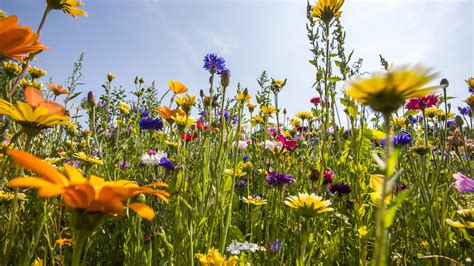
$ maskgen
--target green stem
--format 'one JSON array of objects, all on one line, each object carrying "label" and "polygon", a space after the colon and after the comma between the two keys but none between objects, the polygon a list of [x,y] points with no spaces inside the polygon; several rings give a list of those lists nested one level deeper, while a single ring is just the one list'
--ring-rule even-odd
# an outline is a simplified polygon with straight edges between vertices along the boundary
[{"label": "green stem", "polygon": [[72,261],[71,265],[74,266],[80,266],[81,262],[81,258],[82,252],[89,236],[91,232],[85,231],[79,231],[81,230],[74,232],[73,243],[73,250]]}]

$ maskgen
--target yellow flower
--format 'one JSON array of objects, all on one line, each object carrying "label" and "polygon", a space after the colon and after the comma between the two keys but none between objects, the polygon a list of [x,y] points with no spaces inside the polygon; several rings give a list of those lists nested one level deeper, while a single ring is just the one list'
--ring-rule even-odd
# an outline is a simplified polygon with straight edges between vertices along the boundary
[{"label": "yellow flower", "polygon": [[236,100],[243,103],[247,103],[247,107],[250,103],[251,96],[252,95],[246,94],[244,92],[240,92],[235,96]]},{"label": "yellow flower", "polygon": [[188,88],[183,84],[181,82],[177,81],[170,80],[168,83],[168,85],[171,91],[172,91],[176,94],[180,94],[188,92]]},{"label": "yellow flower", "polygon": [[314,17],[318,18],[324,22],[327,23],[331,22],[331,20],[335,17],[339,18],[342,12],[339,11],[344,3],[344,0],[317,0],[317,2],[312,8],[311,12],[311,16]]},{"label": "yellow flower", "polygon": [[450,219],[446,219],[446,223],[451,226],[457,228],[474,228],[474,222],[472,222],[462,223],[458,221],[454,221]]},{"label": "yellow flower", "polygon": [[277,93],[285,86],[286,82],[286,79],[285,81],[278,79],[273,79],[272,77],[271,87],[272,91],[276,93]]},{"label": "yellow flower", "polygon": [[403,128],[407,127],[406,126],[406,119],[403,117],[396,117],[394,118],[393,118],[392,122],[393,126]]},{"label": "yellow flower", "polygon": [[33,79],[36,79],[41,77],[47,74],[47,71],[36,67],[28,66],[27,70],[30,74]]},{"label": "yellow flower", "polygon": [[473,105],[474,107],[474,94],[471,94],[465,101],[468,105],[472,107]]},{"label": "yellow flower", "polygon": [[175,149],[178,147],[178,143],[177,142],[169,141],[165,141],[165,144],[169,147]]},{"label": "yellow flower", "polygon": [[37,257],[32,263],[31,266],[43,266],[44,264],[43,260]]},{"label": "yellow flower", "polygon": [[425,87],[436,75],[430,74],[430,70],[421,66],[410,67],[406,66],[392,68],[385,72],[376,72],[372,73],[371,77],[365,78],[361,76],[353,78],[345,84],[345,93],[350,96],[362,104],[369,105],[374,111],[388,114],[393,112],[403,105],[406,99],[425,96],[429,94],[438,87]]},{"label": "yellow flower", "polygon": [[22,70],[22,68],[18,63],[9,61],[5,61],[1,64],[3,65],[3,69],[8,76],[13,77],[14,77],[20,74]]},{"label": "yellow flower", "polygon": [[66,246],[72,246],[72,239],[65,239],[61,238],[63,239],[58,239],[56,240],[56,244],[60,245],[59,246],[59,247]]},{"label": "yellow flower", "polygon": [[264,118],[262,116],[258,115],[254,115],[252,118],[253,121],[258,124],[258,123],[262,123],[264,122]]},{"label": "yellow flower", "polygon": [[107,80],[110,82],[114,80],[116,76],[112,72],[108,72],[110,73],[107,73]]},{"label": "yellow flower", "polygon": [[443,110],[439,108],[435,107],[430,107],[432,108],[426,108],[425,111],[425,115],[430,118],[434,118],[434,117],[439,115],[443,113]]},{"label": "yellow flower", "polygon": [[23,79],[19,81],[18,86],[24,89],[28,87],[33,87],[38,90],[41,91],[43,89],[43,85],[42,83],[37,81],[38,80],[29,80]]},{"label": "yellow flower", "polygon": [[6,16],[6,12],[2,10],[0,10],[0,19],[7,17]]},{"label": "yellow flower", "polygon": [[[33,172],[37,173],[40,177],[18,177],[9,181],[8,185],[12,187],[21,187],[37,189],[39,197],[48,198],[62,194],[64,202],[69,208],[74,209],[82,213],[89,213],[96,215],[99,213],[110,215],[118,215],[123,211],[124,207],[123,203],[133,197],[142,194],[150,194],[158,196],[168,204],[168,199],[169,193],[165,191],[152,189],[151,187],[167,187],[167,185],[159,182],[150,184],[145,186],[140,186],[130,180],[106,181],[102,178],[97,176],[91,175],[89,179],[86,179],[79,170],[67,164],[63,164],[64,169],[67,177],[60,173],[56,169],[46,162],[26,152],[17,150],[12,150],[7,153],[21,166]],[[154,211],[148,206],[142,203],[133,203],[128,206],[141,216],[149,220],[153,219],[154,215]]]},{"label": "yellow flower", "polygon": [[41,93],[32,87],[27,87],[24,93],[27,103],[19,101],[18,100],[16,105],[4,100],[0,100],[0,115],[5,115],[11,117],[11,119],[22,126],[26,133],[37,134],[40,130],[57,125],[71,126],[74,124],[66,120],[70,119],[65,114],[64,108],[59,104],[49,100],[44,99]]},{"label": "yellow flower", "polygon": [[40,35],[32,32],[31,28],[25,26],[17,25],[18,21],[18,16],[9,16],[4,18],[0,18],[0,58],[2,57],[13,58],[22,62],[24,57],[31,53],[36,53],[41,51],[47,49],[47,48],[37,41]]},{"label": "yellow flower", "polygon": [[275,107],[271,106],[261,106],[260,109],[263,114],[271,116],[272,114],[276,113],[276,111]]},{"label": "yellow flower", "polygon": [[196,97],[192,95],[184,95],[186,96],[176,98],[176,102],[188,115],[190,111],[195,102]]},{"label": "yellow flower", "polygon": [[297,112],[295,116],[300,119],[303,120],[310,120],[313,116],[311,112],[308,112],[304,111],[302,112]]},{"label": "yellow flower", "polygon": [[88,162],[95,164],[103,165],[103,161],[97,157],[96,156],[88,155],[83,152],[79,152],[74,155],[74,157],[83,161]]},{"label": "yellow flower", "polygon": [[122,113],[124,114],[128,114],[130,111],[131,106],[128,104],[124,102],[119,102],[118,106],[118,110]]},{"label": "yellow flower", "polygon": [[220,254],[218,250],[214,248],[210,248],[206,254],[199,253],[195,254],[195,256],[201,264],[201,265],[210,266],[232,266],[236,265],[238,261],[238,257],[234,256],[231,257],[226,260],[226,258]]},{"label": "yellow flower", "polygon": [[461,216],[465,217],[469,217],[470,216],[474,218],[474,208],[469,208],[471,209],[466,209],[458,210],[457,213],[458,214]]},{"label": "yellow flower", "polygon": [[47,0],[48,8],[53,9],[61,10],[65,13],[75,18],[77,18],[77,16],[87,16],[87,12],[86,12],[78,7],[85,5],[83,4],[85,3],[75,0]]},{"label": "yellow flower", "polygon": [[472,77],[466,80],[465,81],[468,85],[470,88],[474,89],[474,77]]},{"label": "yellow flower", "polygon": [[242,201],[245,203],[257,206],[262,205],[263,205],[267,204],[267,200],[265,200],[259,196],[249,196],[247,197],[242,197]]},{"label": "yellow flower", "polygon": [[298,119],[291,119],[290,121],[290,125],[294,126],[292,127],[297,127],[301,126],[301,121]]},{"label": "yellow flower", "polygon": [[329,207],[331,204],[329,200],[323,201],[321,196],[316,196],[313,192],[312,194],[302,193],[297,196],[290,196],[284,201],[286,205],[297,210],[302,216],[307,217],[312,217],[320,213],[328,212],[334,209]]},{"label": "yellow flower", "polygon": [[359,238],[362,238],[368,234],[368,231],[366,226],[362,226],[360,228],[359,226],[358,232],[359,234]]},{"label": "yellow flower", "polygon": [[[5,201],[10,201],[14,199],[15,198],[15,194],[13,193],[8,193],[0,190],[0,202]],[[17,195],[19,200],[22,201],[26,200],[26,195],[23,193],[18,193]]]},{"label": "yellow flower", "polygon": [[190,126],[194,125],[195,120],[192,118],[185,115],[184,115],[177,113],[172,117],[173,121],[178,125],[176,126],[180,127]]},{"label": "yellow flower", "polygon": [[[378,206],[380,202],[380,200],[382,196],[382,192],[383,180],[384,176],[382,175],[371,175],[370,178],[369,185],[372,190],[374,190],[374,192],[370,193],[369,194],[373,203]],[[387,205],[392,202],[394,198],[392,194],[388,194],[390,195],[386,195],[384,200]]]}]

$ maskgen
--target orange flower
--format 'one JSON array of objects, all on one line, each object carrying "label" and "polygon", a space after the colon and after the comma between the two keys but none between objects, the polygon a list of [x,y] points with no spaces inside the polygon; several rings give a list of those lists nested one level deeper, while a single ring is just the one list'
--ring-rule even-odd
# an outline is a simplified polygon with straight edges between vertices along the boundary
[{"label": "orange flower", "polygon": [[0,57],[4,57],[13,58],[22,61],[24,57],[31,53],[36,53],[41,51],[47,49],[43,44],[37,41],[40,35],[32,32],[31,28],[27,27],[28,26],[17,25],[18,21],[17,16],[9,16],[0,20]]},{"label": "orange flower", "polygon": [[31,86],[27,87],[26,87],[24,92],[24,96],[28,104],[34,109],[40,106],[44,107],[48,109],[48,114],[51,115],[59,115],[64,116],[65,114],[65,110],[63,106],[58,103],[55,102],[47,99],[44,99],[42,93],[38,90],[35,88]]},{"label": "orange flower", "polygon": [[158,108],[154,111],[161,115],[161,117],[171,124],[174,123],[173,117],[177,115],[178,114],[184,116],[185,114],[185,112],[184,111],[180,109],[176,109],[172,110],[170,109],[166,106],[162,106]]},{"label": "orange flower", "polygon": [[[166,191],[153,189],[152,187],[167,187],[167,184],[159,182],[150,184],[145,186],[139,186],[135,182],[128,180],[109,181],[97,176],[91,175],[89,179],[86,179],[79,170],[67,164],[63,164],[67,178],[48,163],[28,153],[18,150],[9,150],[8,153],[21,166],[38,174],[41,177],[20,177],[9,180],[8,185],[14,187],[37,188],[39,197],[51,197],[59,195],[63,196],[64,202],[68,207],[88,213],[95,213],[99,212],[110,215],[117,215],[123,212],[124,207],[123,202],[131,198],[140,194],[149,194],[158,196],[167,203],[169,202],[168,198],[170,194]],[[155,214],[152,208],[145,204],[141,203],[132,203],[128,207],[147,220],[152,220]]]},{"label": "orange flower", "polygon": [[188,92],[188,88],[183,84],[181,82],[177,81],[170,80],[168,83],[168,85],[171,91],[172,91],[176,94],[180,94]]},{"label": "orange flower", "polygon": [[57,86],[52,83],[48,83],[48,85],[51,91],[57,96],[61,95],[62,94],[68,94],[71,92],[67,91],[69,90],[63,89],[61,85],[57,85]]}]

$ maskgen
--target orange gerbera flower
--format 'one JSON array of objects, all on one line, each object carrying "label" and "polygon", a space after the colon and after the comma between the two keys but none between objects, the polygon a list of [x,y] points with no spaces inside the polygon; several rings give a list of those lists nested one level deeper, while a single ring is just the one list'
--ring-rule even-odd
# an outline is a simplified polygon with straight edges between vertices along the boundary
[{"label": "orange gerbera flower", "polygon": [[48,83],[48,85],[50,89],[55,95],[56,96],[58,96],[62,94],[68,94],[71,92],[67,91],[69,90],[63,89],[61,85],[57,85],[56,87],[56,85],[52,83]]},{"label": "orange gerbera flower", "polygon": [[0,19],[0,57],[4,57],[13,58],[22,61],[24,57],[31,53],[36,53],[41,51],[47,49],[42,43],[38,42],[39,34],[35,33],[27,26],[17,25],[18,21],[18,16],[9,16],[4,18]]},{"label": "orange gerbera flower", "polygon": [[[99,212],[104,214],[115,215],[121,214],[124,208],[123,202],[131,198],[140,194],[150,194],[158,196],[167,203],[170,194],[166,191],[153,189],[152,187],[167,187],[167,184],[159,182],[154,183],[144,186],[140,186],[134,182],[129,180],[108,181],[98,176],[91,175],[89,179],[86,179],[79,170],[67,164],[63,164],[67,178],[48,163],[28,153],[18,150],[9,150],[8,153],[21,166],[38,174],[41,177],[20,177],[10,180],[8,184],[13,187],[37,188],[39,197],[51,197],[59,195],[63,196],[64,202],[69,208],[88,213],[95,213]],[[155,214],[153,210],[148,205],[141,203],[132,203],[128,207],[147,220],[152,220]]]}]

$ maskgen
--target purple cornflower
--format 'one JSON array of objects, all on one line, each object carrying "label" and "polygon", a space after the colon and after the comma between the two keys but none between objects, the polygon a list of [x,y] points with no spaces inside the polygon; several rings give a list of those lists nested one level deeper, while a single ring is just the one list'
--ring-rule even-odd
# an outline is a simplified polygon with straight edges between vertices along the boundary
[{"label": "purple cornflower", "polygon": [[224,58],[220,57],[216,54],[212,53],[205,55],[203,62],[204,60],[204,64],[203,68],[207,70],[212,74],[217,73],[215,72],[220,73],[225,70],[226,70],[225,62]]},{"label": "purple cornflower", "polygon": [[130,167],[130,163],[128,161],[120,160],[119,163],[119,168],[122,170],[124,170]]},{"label": "purple cornflower", "polygon": [[242,191],[246,189],[247,185],[247,183],[245,177],[244,177],[240,179],[239,182],[235,185],[235,189],[238,190]]},{"label": "purple cornflower", "polygon": [[471,116],[472,111],[470,106],[465,106],[467,107],[458,107],[458,109],[463,116]]},{"label": "purple cornflower", "polygon": [[277,253],[281,251],[282,250],[284,245],[282,240],[277,239],[276,240],[270,243],[270,249],[273,253]]},{"label": "purple cornflower", "polygon": [[160,160],[159,165],[172,171],[173,169],[174,171],[174,164],[166,157],[162,157]]},{"label": "purple cornflower", "polygon": [[280,174],[275,172],[269,172],[269,173],[266,178],[268,184],[274,187],[279,186],[286,184],[292,183],[294,181],[294,177],[285,173]]},{"label": "purple cornflower", "polygon": [[452,176],[456,179],[455,186],[454,184],[455,187],[459,192],[464,193],[468,192],[473,193],[474,191],[474,180],[458,172]]},{"label": "purple cornflower", "polygon": [[142,130],[154,129],[155,130],[160,130],[163,128],[163,124],[161,120],[157,118],[155,119],[148,117],[144,117],[139,120],[139,125]]},{"label": "purple cornflower", "polygon": [[349,185],[342,183],[338,183],[336,184],[332,184],[329,189],[329,190],[333,196],[336,192],[337,193],[339,197],[340,196],[348,194],[352,191]]}]

